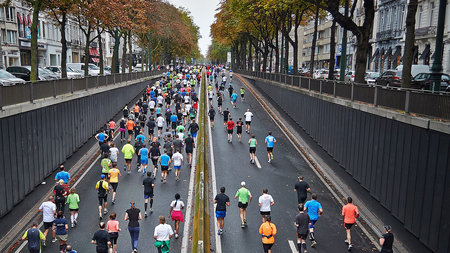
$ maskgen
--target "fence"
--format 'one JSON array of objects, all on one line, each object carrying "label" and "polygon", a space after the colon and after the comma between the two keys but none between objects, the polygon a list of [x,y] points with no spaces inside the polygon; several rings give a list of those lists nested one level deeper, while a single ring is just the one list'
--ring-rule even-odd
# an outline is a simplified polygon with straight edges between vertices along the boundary
[{"label": "fence", "polygon": [[316,79],[299,76],[288,75],[277,73],[257,72],[241,70],[237,70],[236,73],[240,73],[246,75],[260,78],[283,83],[289,85],[295,86],[303,89],[341,98],[362,102],[401,111],[450,120],[450,93],[445,92],[441,93],[432,93],[428,91],[409,89],[388,87],[376,85],[359,84],[355,83],[348,84],[343,82],[320,79]]},{"label": "fence", "polygon": [[0,86],[0,109],[6,106],[29,102],[33,103],[35,100],[52,97],[54,98],[66,94],[72,94],[75,92],[83,90],[89,90],[116,84],[126,81],[138,80],[139,79],[155,75],[162,73],[162,71],[147,71],[145,72],[137,72],[117,74],[98,76],[91,76],[79,79],[65,79],[38,81],[33,83],[31,82],[9,86]]}]

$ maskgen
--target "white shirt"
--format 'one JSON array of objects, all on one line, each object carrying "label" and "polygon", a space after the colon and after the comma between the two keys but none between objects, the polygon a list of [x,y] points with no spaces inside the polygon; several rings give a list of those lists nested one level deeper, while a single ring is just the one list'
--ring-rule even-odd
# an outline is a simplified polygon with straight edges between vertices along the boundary
[{"label": "white shirt", "polygon": [[159,104],[163,104],[164,99],[163,96],[162,97],[161,95],[157,97],[157,100]]},{"label": "white shirt", "polygon": [[43,222],[53,222],[55,218],[54,217],[54,211],[56,211],[56,206],[53,202],[49,201],[45,201],[47,202],[44,202],[40,205],[39,210],[42,210],[43,214]]},{"label": "white shirt", "polygon": [[184,139],[184,133],[180,133],[182,132],[178,133],[178,139],[183,141]]},{"label": "white shirt", "polygon": [[224,77],[222,78],[223,82],[226,82],[227,78],[226,76],[222,76]]},{"label": "white shirt", "polygon": [[[180,211],[182,206],[183,208],[184,206],[184,205],[183,201],[179,200],[178,201],[174,200],[172,201],[170,206],[173,207],[173,211]],[[176,202],[176,206],[175,204]]]},{"label": "white shirt", "polygon": [[186,104],[185,107],[185,111],[189,112],[192,106],[191,104]]},{"label": "white shirt", "polygon": [[274,201],[271,195],[267,194],[264,194],[259,197],[259,204],[261,204],[260,211],[265,212],[267,212],[271,211],[271,206],[270,204]]},{"label": "white shirt", "polygon": [[176,166],[181,166],[182,164],[183,159],[183,155],[181,153],[177,152],[173,154],[172,158],[174,163],[173,165]]},{"label": "white shirt", "polygon": [[110,158],[112,162],[117,162],[118,156],[119,151],[117,147],[114,147],[110,148]]},{"label": "white shirt", "polygon": [[254,115],[250,112],[248,111],[244,113],[245,119],[245,121],[251,121],[253,116]]},{"label": "white shirt", "polygon": [[184,100],[186,104],[189,103],[190,103],[190,98],[187,94],[184,98]]},{"label": "white shirt", "polygon": [[168,224],[159,224],[159,225],[155,227],[154,234],[157,238],[156,240],[161,241],[166,241],[170,240],[170,235],[173,235],[173,231],[170,225]]},{"label": "white shirt", "polygon": [[164,127],[165,119],[161,116],[160,116],[156,119],[156,123],[158,127]]},{"label": "white shirt", "polygon": [[151,100],[149,103],[149,107],[150,109],[154,109],[156,104],[155,101]]}]

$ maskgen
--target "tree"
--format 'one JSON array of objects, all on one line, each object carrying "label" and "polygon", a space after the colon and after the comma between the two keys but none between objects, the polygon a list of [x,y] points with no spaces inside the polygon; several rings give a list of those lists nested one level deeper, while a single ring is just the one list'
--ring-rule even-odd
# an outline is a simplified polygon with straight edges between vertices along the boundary
[{"label": "tree", "polygon": [[314,68],[315,62],[315,51],[317,39],[318,26],[319,14],[319,0],[316,0],[316,5],[314,17],[314,29],[313,34],[311,51],[310,62],[310,76],[313,77]]},{"label": "tree", "polygon": [[336,22],[333,18],[332,23],[332,25],[330,29],[330,49],[329,68],[328,79],[330,80],[334,80],[335,59],[336,42],[335,39],[336,26]]},{"label": "tree", "polygon": [[415,37],[415,17],[417,9],[418,4],[418,0],[410,0],[407,8],[406,25],[406,34],[404,54],[403,59],[402,82],[402,87],[409,88],[411,84],[411,73],[413,52]]}]

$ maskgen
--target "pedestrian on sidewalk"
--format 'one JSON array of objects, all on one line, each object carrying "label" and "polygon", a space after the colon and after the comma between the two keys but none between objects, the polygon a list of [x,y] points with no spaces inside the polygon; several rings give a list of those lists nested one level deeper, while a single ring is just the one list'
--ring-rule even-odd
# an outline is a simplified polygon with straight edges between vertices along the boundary
[{"label": "pedestrian on sidewalk", "polygon": [[54,220],[53,225],[53,230],[55,233],[56,237],[59,241],[60,246],[59,248],[61,253],[64,253],[67,244],[68,238],[68,223],[66,219],[65,220],[63,211],[58,211],[57,215],[57,219]]},{"label": "pedestrian on sidewalk", "polygon": [[310,192],[310,187],[308,183],[302,180],[304,179],[303,176],[298,176],[298,181],[295,185],[294,187],[294,191],[298,193],[297,194],[298,204],[302,203],[306,203],[305,202],[307,198],[307,193]]},{"label": "pedestrian on sidewalk", "polygon": [[61,170],[55,175],[55,181],[64,180],[64,184],[65,183],[67,184],[70,179],[70,175],[69,173],[65,171],[65,169],[64,165],[60,165],[59,169]]},{"label": "pedestrian on sidewalk", "polygon": [[251,137],[248,142],[249,146],[250,162],[250,163],[254,164],[255,162],[255,155],[256,151],[257,141],[255,137],[255,134],[252,134]]},{"label": "pedestrian on sidewalk", "polygon": [[247,220],[246,216],[248,204],[251,200],[252,196],[250,192],[246,187],[246,185],[245,181],[241,181],[241,187],[236,193],[234,198],[239,200],[238,201],[238,206],[240,209],[241,228],[245,228],[247,225]]},{"label": "pedestrian on sidewalk", "polygon": [[156,241],[154,245],[158,249],[158,253],[168,253],[170,249],[170,240],[174,234],[172,229],[170,225],[166,224],[166,220],[164,216],[159,216],[159,225],[156,226],[154,230],[154,238]]},{"label": "pedestrian on sidewalk", "polygon": [[352,202],[352,198],[348,196],[347,200],[347,204],[342,208],[342,216],[344,216],[344,227],[346,232],[347,238],[344,242],[348,244],[348,251],[352,251],[351,250],[353,246],[351,242],[351,228],[356,221],[356,217],[360,216],[359,215],[359,212],[358,207],[353,204]]},{"label": "pedestrian on sidewalk", "polygon": [[131,172],[131,163],[135,150],[133,146],[131,144],[131,140],[128,140],[127,144],[124,145],[121,150],[124,155],[125,163],[126,163],[124,166],[124,170],[127,170],[128,176]]},{"label": "pedestrian on sidewalk", "polygon": [[76,190],[77,189],[73,188],[70,190],[70,194],[68,195],[66,203],[69,205],[69,208],[71,216],[71,226],[73,229],[77,223],[78,214],[79,208],[79,204],[80,200],[79,196],[76,192]]},{"label": "pedestrian on sidewalk", "polygon": [[107,214],[108,210],[107,209],[107,197],[109,190],[109,186],[108,181],[107,183],[105,179],[106,179],[105,175],[101,174],[100,179],[96,184],[96,189],[98,192],[98,198],[99,204],[98,209],[99,213],[99,217],[100,221],[103,217],[102,216],[102,206],[104,206],[103,214]]},{"label": "pedestrian on sidewalk", "polygon": [[45,242],[45,236],[37,227],[37,223],[33,223],[31,226],[24,234],[21,238],[21,240],[28,240],[28,249],[30,253],[40,253],[41,251],[41,242]]},{"label": "pedestrian on sidewalk", "polygon": [[96,252],[99,253],[108,253],[111,246],[110,237],[109,238],[109,233],[105,230],[106,226],[105,222],[101,221],[100,223],[99,221],[99,230],[94,233],[91,243],[95,245],[96,245]]},{"label": "pedestrian on sidewalk", "polygon": [[174,221],[175,234],[175,238],[178,239],[179,227],[180,222],[184,222],[184,218],[181,210],[184,209],[184,202],[181,200],[179,199],[181,198],[179,193],[176,193],[175,196],[175,200],[172,201],[170,205],[169,215],[168,218],[172,218],[172,221]]},{"label": "pedestrian on sidewalk", "polygon": [[263,193],[259,198],[258,204],[260,208],[260,213],[262,217],[262,223],[266,222],[265,221],[266,216],[269,216],[271,212],[271,205],[272,207],[275,203],[271,195],[268,194],[268,189],[266,188],[264,188],[262,192]]},{"label": "pedestrian on sidewalk", "polygon": [[56,211],[64,211],[65,207],[66,199],[65,197],[67,194],[65,187],[63,186],[64,182],[64,180],[60,179],[62,180],[59,180],[54,188],[53,194],[54,192],[55,196],[55,199]]},{"label": "pedestrian on sidewalk", "polygon": [[112,253],[116,253],[117,247],[117,242],[119,234],[118,232],[122,230],[120,229],[119,225],[119,221],[116,220],[116,213],[114,212],[112,212],[109,217],[109,221],[108,221],[106,226],[108,231],[111,245],[113,250],[112,249]]},{"label": "pedestrian on sidewalk", "polygon": [[[43,243],[45,247],[45,241],[47,237],[48,231],[52,228],[54,219],[55,219],[56,213],[56,206],[54,202],[54,197],[50,196],[47,201],[43,202],[40,206],[38,211],[43,213],[43,221],[44,233],[45,239]],[[55,235],[55,234],[52,230],[52,242],[56,242]]]},{"label": "pedestrian on sidewalk", "polygon": [[275,137],[272,136],[272,132],[270,131],[269,130],[268,135],[265,139],[265,142],[267,146],[267,149],[268,163],[271,163],[271,160],[273,160],[273,153],[274,143],[276,143],[276,141]]},{"label": "pedestrian on sidewalk", "polygon": [[379,240],[379,242],[382,247],[380,253],[393,253],[393,250],[394,236],[391,232],[391,227],[390,225],[386,225],[384,226],[385,232]]},{"label": "pedestrian on sidewalk", "polygon": [[323,214],[323,210],[321,205],[317,200],[317,194],[313,193],[311,197],[312,199],[306,202],[305,206],[305,210],[306,210],[308,215],[309,215],[310,220],[310,224],[309,228],[310,230],[310,234],[309,232],[311,243],[311,247],[315,247],[317,244],[314,233],[314,226],[317,221],[318,221],[319,217]]},{"label": "pedestrian on sidewalk", "polygon": [[225,194],[225,187],[222,186],[220,189],[220,193],[216,195],[213,203],[216,204],[216,214],[218,231],[218,235],[222,235],[223,234],[224,220],[225,216],[226,218],[226,206],[230,206],[230,201],[229,197]]},{"label": "pedestrian on sidewalk", "polygon": [[263,248],[265,253],[272,253],[271,249],[275,241],[274,237],[277,233],[277,231],[276,227],[274,223],[271,223],[271,216],[269,215],[267,216],[266,217],[265,222],[262,223],[259,229],[259,233],[261,234],[262,238]]},{"label": "pedestrian on sidewalk", "polygon": [[152,209],[153,204],[153,200],[154,192],[153,194],[155,184],[154,183],[154,177],[153,179],[152,174],[149,170],[147,173],[147,178],[144,179],[142,185],[142,186],[144,189],[144,202],[145,217],[149,216],[147,214],[148,201],[150,198],[150,210],[151,214],[153,211],[153,207]]},{"label": "pedestrian on sidewalk", "polygon": [[113,205],[115,204],[116,194],[119,181],[119,177],[122,176],[120,171],[121,170],[117,169],[117,163],[113,162],[112,164],[112,168],[109,171],[108,175],[109,181],[113,191],[112,196],[112,201],[111,201]]},{"label": "pedestrian on sidewalk", "polygon": [[135,207],[135,202],[131,200],[130,205],[131,207],[127,210],[124,219],[125,221],[129,221],[128,228],[130,234],[132,250],[133,252],[137,252],[139,235],[140,231],[139,220],[142,220],[142,216],[140,211],[139,209]]},{"label": "pedestrian on sidewalk", "polygon": [[308,215],[304,212],[304,203],[299,203],[298,206],[299,213],[296,215],[295,220],[295,225],[297,228],[297,244],[298,252],[301,253],[301,252],[305,253],[307,252],[307,248],[306,241],[308,234],[308,230],[311,223],[310,224],[310,219]]}]

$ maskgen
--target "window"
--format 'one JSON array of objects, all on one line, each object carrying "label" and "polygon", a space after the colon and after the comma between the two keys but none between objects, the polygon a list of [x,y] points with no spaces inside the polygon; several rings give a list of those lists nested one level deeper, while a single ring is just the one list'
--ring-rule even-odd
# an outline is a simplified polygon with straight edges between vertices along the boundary
[{"label": "window", "polygon": [[46,28],[44,20],[42,23],[42,30],[41,28],[42,32],[42,38],[45,38],[46,36]]},{"label": "window", "polygon": [[7,33],[8,39],[8,43],[15,44],[16,44],[17,40],[17,33],[16,31],[8,30]]},{"label": "window", "polygon": [[434,7],[434,2],[430,2],[430,15],[429,22],[429,26],[432,26],[433,24],[434,15],[434,11],[435,5]]},{"label": "window", "polygon": [[[393,30],[397,29],[397,20],[394,16],[392,19],[393,19],[393,24],[392,29],[395,29]],[[397,15],[397,11],[396,7],[393,7],[392,14],[393,15]]]},{"label": "window", "polygon": [[416,24],[417,22],[417,28],[420,28],[421,27],[421,23],[423,11],[423,7],[420,5],[418,8],[418,18]]},{"label": "window", "polygon": [[3,20],[1,21],[5,20],[5,15],[4,8],[2,7],[0,7],[0,20]]},{"label": "window", "polygon": [[6,42],[7,40],[6,30],[5,29],[1,29],[1,36],[2,42]]},{"label": "window", "polygon": [[391,15],[389,15],[389,9],[388,7],[385,13],[386,17],[385,16],[386,30],[390,30],[391,28]]},{"label": "window", "polygon": [[12,22],[16,21],[15,20],[15,14],[16,16],[15,8],[13,7],[8,7],[4,8],[6,9],[6,20]]},{"label": "window", "polygon": [[379,32],[383,31],[384,29],[384,14],[382,11],[380,14],[381,19],[380,21]]}]

